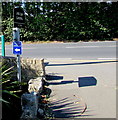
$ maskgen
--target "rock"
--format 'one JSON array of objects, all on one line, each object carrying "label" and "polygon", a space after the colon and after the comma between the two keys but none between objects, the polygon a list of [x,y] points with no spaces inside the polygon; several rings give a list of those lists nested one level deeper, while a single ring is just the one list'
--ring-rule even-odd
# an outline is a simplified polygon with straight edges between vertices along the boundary
[{"label": "rock", "polygon": [[48,86],[50,84],[46,81],[45,77],[39,77],[35,79],[30,79],[28,83],[29,85],[28,90],[30,93],[33,92],[39,93],[39,94],[43,91],[44,87],[44,86]]},{"label": "rock", "polygon": [[19,119],[24,120],[30,120],[28,119],[32,120],[30,119],[35,120],[38,118],[35,116],[34,115],[33,111],[32,111],[29,109],[25,109],[22,114],[21,118]]},{"label": "rock", "polygon": [[40,108],[38,110],[39,115],[44,116],[44,110]]},{"label": "rock", "polygon": [[42,59],[44,58],[40,59],[40,76],[45,77],[46,73],[45,72],[45,68],[44,59]]},{"label": "rock", "polygon": [[28,90],[31,94],[31,92],[41,93],[43,88],[42,87],[43,82],[42,84],[43,78],[41,77],[39,77],[35,79],[30,79],[28,83],[29,85]]},{"label": "rock", "polygon": [[22,110],[23,112],[21,117],[22,119],[29,118],[36,118],[37,117],[38,103],[38,98],[37,93],[33,92],[29,94],[27,93],[26,93],[21,96],[21,100]]}]

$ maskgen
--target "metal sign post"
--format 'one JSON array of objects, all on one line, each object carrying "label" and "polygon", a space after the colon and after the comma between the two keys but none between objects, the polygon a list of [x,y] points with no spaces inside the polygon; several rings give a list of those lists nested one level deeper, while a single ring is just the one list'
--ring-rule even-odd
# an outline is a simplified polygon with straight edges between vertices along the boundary
[{"label": "metal sign post", "polygon": [[20,55],[17,55],[17,71],[18,69],[17,77],[19,82],[21,82],[21,64],[20,59]]},{"label": "metal sign post", "polygon": [[13,54],[17,55],[17,78],[20,83],[21,81],[21,69],[20,56],[22,53],[22,42],[20,40],[20,33],[19,28],[13,28],[13,41],[14,39],[13,46]]},{"label": "metal sign post", "polygon": [[21,82],[21,62],[20,64],[21,60],[20,62],[20,56],[22,53],[22,42],[20,40],[20,32],[19,28],[20,28],[24,27],[25,21],[25,17],[24,12],[22,8],[18,6],[19,7],[15,7],[14,10],[14,21],[13,36],[13,41],[14,39],[13,44],[13,54],[17,55],[17,77],[19,82]]}]

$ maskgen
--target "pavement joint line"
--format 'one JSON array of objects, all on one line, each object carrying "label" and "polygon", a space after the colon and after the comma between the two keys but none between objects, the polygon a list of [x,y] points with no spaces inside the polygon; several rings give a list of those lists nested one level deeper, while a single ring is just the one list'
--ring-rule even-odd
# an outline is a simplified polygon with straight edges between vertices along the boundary
[{"label": "pavement joint line", "polygon": [[64,60],[68,61],[69,60],[71,62],[72,61],[85,62],[96,62],[109,61],[118,61],[117,59],[103,59],[91,60],[81,60],[77,59],[79,60],[70,59],[44,59],[47,61],[66,61]]}]

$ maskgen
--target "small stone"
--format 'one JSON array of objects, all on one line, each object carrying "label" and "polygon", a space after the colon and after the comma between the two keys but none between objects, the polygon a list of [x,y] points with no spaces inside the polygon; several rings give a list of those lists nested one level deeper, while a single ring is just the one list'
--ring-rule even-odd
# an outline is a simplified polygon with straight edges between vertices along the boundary
[{"label": "small stone", "polygon": [[44,114],[44,110],[40,108],[38,110],[39,115],[43,116]]}]

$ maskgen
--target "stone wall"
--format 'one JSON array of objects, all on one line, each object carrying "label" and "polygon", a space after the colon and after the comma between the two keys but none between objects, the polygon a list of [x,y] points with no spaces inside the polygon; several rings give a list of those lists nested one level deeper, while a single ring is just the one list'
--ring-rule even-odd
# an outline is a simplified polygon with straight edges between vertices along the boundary
[{"label": "stone wall", "polygon": [[23,79],[27,81],[28,80],[32,78],[40,77],[42,77],[40,76],[45,77],[45,70],[44,59],[36,59],[22,58],[21,60],[22,70],[22,74],[24,78]]},{"label": "stone wall", "polygon": [[23,111],[21,116],[21,120],[23,119],[27,120],[31,119],[40,120],[45,119],[47,120],[47,118],[52,118],[53,116],[52,111],[49,107],[47,99],[47,97],[48,99],[51,93],[51,89],[50,89],[46,86],[48,85],[46,79],[43,77],[38,77],[35,79],[30,79],[28,83],[28,92],[23,94],[21,97],[21,99],[22,111]]},{"label": "stone wall", "polygon": [[[21,58],[22,77],[22,82],[26,82],[28,83],[28,87],[27,94],[25,91],[21,97],[22,114],[20,118],[22,120],[36,119],[37,120],[51,118],[53,118],[52,110],[48,107],[48,104],[47,97],[48,99],[51,93],[51,89],[48,88],[48,84],[49,85],[46,79],[45,67],[44,63],[44,59],[35,59]],[[14,66],[14,68],[12,68],[16,71],[12,74],[12,77],[16,77],[17,74],[16,59],[15,57],[2,57],[2,64],[7,64],[9,68]]]},{"label": "stone wall", "polygon": [[[42,76],[46,77],[45,76],[45,70],[44,59],[34,59],[36,58],[32,59],[26,58],[21,58],[21,66],[22,72],[21,70],[22,78],[22,82],[28,82],[28,80],[34,78]],[[16,78],[17,74],[17,67],[16,58],[14,57],[2,57],[0,58],[1,60],[3,65],[6,64],[8,68],[9,67],[13,67],[14,65],[13,71],[14,69],[14,72],[12,76]]]}]

